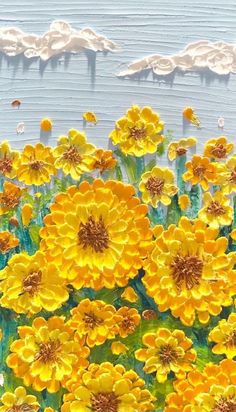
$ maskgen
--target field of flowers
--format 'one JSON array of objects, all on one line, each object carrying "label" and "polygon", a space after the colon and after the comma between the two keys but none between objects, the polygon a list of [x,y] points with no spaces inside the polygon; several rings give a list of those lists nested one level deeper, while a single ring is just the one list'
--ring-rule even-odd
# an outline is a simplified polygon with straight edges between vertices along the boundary
[{"label": "field of flowers", "polygon": [[[144,412],[148,411],[181,412],[236,412],[236,315],[234,299],[236,295],[236,157],[233,153],[234,145],[223,136],[207,140],[202,153],[196,154],[197,140],[193,137],[176,140],[171,131],[164,132],[164,123],[150,107],[133,106],[116,123],[109,137],[114,150],[103,150],[89,143],[84,132],[71,129],[66,136],[61,136],[55,149],[38,143],[34,146],[26,145],[21,152],[13,151],[7,141],[0,142],[0,317],[1,339],[0,412]],[[160,156],[165,156],[168,167],[160,166]]]}]

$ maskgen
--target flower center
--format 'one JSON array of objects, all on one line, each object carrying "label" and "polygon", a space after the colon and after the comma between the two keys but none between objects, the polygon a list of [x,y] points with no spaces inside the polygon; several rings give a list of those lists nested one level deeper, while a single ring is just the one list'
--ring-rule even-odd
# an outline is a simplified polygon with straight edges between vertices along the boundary
[{"label": "flower center", "polygon": [[99,393],[95,394],[92,394],[91,399],[92,412],[118,412],[119,401],[115,394],[113,393]]},{"label": "flower center", "polygon": [[175,283],[178,289],[180,289],[183,283],[185,284],[187,289],[190,290],[196,285],[198,284],[202,274],[203,268],[203,263],[200,257],[187,255],[188,256],[181,256],[177,255],[171,264],[172,274]]},{"label": "flower center", "polygon": [[45,364],[51,363],[55,363],[58,359],[60,354],[61,344],[59,340],[51,341],[50,339],[50,341],[43,343],[42,342],[39,346],[39,352],[36,354],[35,359]]},{"label": "flower center", "polygon": [[207,169],[203,166],[197,166],[193,168],[193,172],[194,176],[202,177],[204,174],[206,170]]},{"label": "flower center", "polygon": [[85,313],[83,320],[87,326],[91,329],[93,329],[97,326],[101,325],[103,322],[103,320],[99,318],[92,313]]},{"label": "flower center", "polygon": [[94,169],[99,169],[103,171],[107,168],[106,161],[105,159],[101,158],[100,160],[96,160],[93,166]]},{"label": "flower center", "polygon": [[35,271],[30,272],[23,280],[22,285],[22,287],[24,292],[27,292],[32,296],[36,293],[40,284],[42,277],[42,272],[39,270]]},{"label": "flower center", "polygon": [[164,185],[164,180],[157,177],[153,177],[153,176],[149,178],[145,185],[145,186],[148,191],[152,196],[159,195],[162,193]]},{"label": "flower center", "polygon": [[219,145],[215,145],[215,147],[211,150],[211,154],[215,157],[220,159],[225,157],[227,153],[227,151],[223,144],[217,144]]},{"label": "flower center", "polygon": [[233,171],[232,171],[230,176],[228,180],[232,183],[235,183],[236,185],[236,166]]},{"label": "flower center", "polygon": [[208,206],[206,211],[210,214],[216,216],[224,215],[225,213],[225,208],[217,201],[212,201],[209,206]]},{"label": "flower center", "polygon": [[126,316],[126,318],[125,316],[121,323],[121,328],[131,333],[135,331],[136,326],[133,320],[130,316]]},{"label": "flower center", "polygon": [[8,193],[3,193],[1,198],[1,202],[2,206],[7,208],[8,209],[12,209],[16,207],[19,203],[20,200],[19,197],[14,194]]},{"label": "flower center", "polygon": [[35,171],[37,171],[41,170],[43,166],[43,162],[42,161],[34,160],[35,161],[31,161],[30,164],[30,168]]},{"label": "flower center", "polygon": [[5,159],[0,159],[0,172],[4,174],[6,173],[10,173],[12,169],[12,161],[11,159],[3,158]]},{"label": "flower center", "polygon": [[134,138],[135,140],[139,140],[146,137],[146,128],[144,126],[140,127],[135,126],[131,128],[129,128],[129,136],[130,138]]},{"label": "flower center", "polygon": [[175,349],[169,345],[168,344],[161,347],[160,346],[160,350],[158,354],[161,361],[161,363],[165,365],[170,363],[178,359],[178,355]]},{"label": "flower center", "polygon": [[81,223],[80,224],[78,235],[79,240],[79,244],[82,244],[84,249],[92,247],[96,253],[101,252],[108,248],[109,238],[108,233],[103,220],[101,216],[97,222],[92,216],[89,216],[88,220],[85,224]]},{"label": "flower center", "polygon": [[74,146],[70,146],[68,150],[63,154],[63,158],[66,160],[71,162],[72,163],[77,164],[81,162],[82,160],[82,158],[78,151],[78,149]]},{"label": "flower center", "polygon": [[178,147],[176,150],[176,152],[178,156],[181,156],[187,153],[187,149],[183,147]]},{"label": "flower center", "polygon": [[34,410],[32,406],[25,403],[21,405],[15,405],[11,407],[11,408],[6,411],[7,412],[34,412]]},{"label": "flower center", "polygon": [[0,252],[5,253],[10,249],[9,240],[7,239],[0,239]]},{"label": "flower center", "polygon": [[215,406],[212,411],[213,412],[236,412],[236,404],[235,399],[231,398],[232,399],[226,399],[228,398],[221,397],[217,402]]},{"label": "flower center", "polygon": [[231,347],[236,347],[236,330],[235,330],[229,335],[228,335],[225,344],[226,342],[226,346],[230,348]]}]

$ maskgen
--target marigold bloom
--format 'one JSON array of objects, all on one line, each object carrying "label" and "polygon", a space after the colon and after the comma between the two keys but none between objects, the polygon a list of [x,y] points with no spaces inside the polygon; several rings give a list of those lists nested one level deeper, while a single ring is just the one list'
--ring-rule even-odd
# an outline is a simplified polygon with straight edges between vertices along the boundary
[{"label": "marigold bloom", "polygon": [[184,119],[188,121],[194,125],[199,128],[201,125],[200,121],[193,108],[191,107],[185,107],[182,112]]},{"label": "marigold bloom", "polygon": [[21,215],[23,226],[28,226],[32,218],[33,214],[33,206],[30,204],[24,204],[21,209]]},{"label": "marigold bloom", "polygon": [[121,287],[125,287],[129,279],[134,277],[142,266],[143,262],[151,246],[152,233],[149,226],[149,221],[146,216],[147,212],[147,206],[141,204],[139,199],[134,196],[135,192],[133,187],[116,181],[104,181],[96,179],[91,185],[85,181],[81,183],[79,187],[73,186],[64,193],[58,194],[55,199],[55,203],[51,206],[51,213],[44,218],[45,227],[41,229],[40,234],[43,239],[40,247],[47,252],[48,258],[53,259],[55,263],[60,265],[62,276],[66,277],[73,286],[79,289],[83,287],[91,287],[98,290],[104,287],[113,288],[116,284]]},{"label": "marigold bloom", "polygon": [[132,303],[137,302],[137,301],[139,298],[137,294],[133,288],[131,287],[127,287],[121,295],[121,298],[127,301]]},{"label": "marigold bloom", "polygon": [[171,198],[177,193],[178,189],[174,184],[174,173],[167,168],[163,168],[155,166],[152,170],[144,173],[141,177],[141,181],[139,185],[139,189],[142,194],[142,200],[146,203],[150,203],[153,207],[157,207],[159,202],[167,206],[171,204]]},{"label": "marigold bloom", "polygon": [[83,346],[81,342],[76,342],[69,327],[65,325],[63,318],[59,317],[52,317],[46,320],[40,316],[33,321],[32,326],[19,326],[18,331],[20,339],[14,341],[10,346],[11,353],[7,358],[7,366],[12,369],[16,377],[21,377],[26,386],[32,386],[37,392],[46,389],[51,393],[55,393],[59,390],[61,385],[64,386],[75,370],[78,376],[88,365],[87,357],[89,354],[89,349]]},{"label": "marigold bloom", "polygon": [[0,175],[2,175],[8,178],[12,179],[16,177],[16,172],[19,165],[20,160],[20,156],[19,152],[15,151],[12,151],[10,146],[8,142],[7,141],[3,141],[0,145]]},{"label": "marigold bloom", "polygon": [[140,323],[141,317],[138,312],[136,308],[130,308],[126,306],[122,306],[124,307],[119,308],[115,315],[116,326],[116,330],[119,335],[123,338],[127,337],[130,334],[134,333],[136,329]]},{"label": "marigold bloom", "polygon": [[87,112],[83,113],[83,118],[86,122],[96,124],[98,120],[97,117],[94,112]]},{"label": "marigold bloom", "polygon": [[218,138],[209,139],[206,143],[204,147],[204,156],[215,160],[221,160],[227,157],[229,153],[231,153],[234,147],[234,143],[228,143],[228,141],[226,137],[225,136],[221,136]]},{"label": "marigold bloom", "polygon": [[113,343],[112,341],[111,348],[112,354],[116,355],[120,355],[123,354],[127,352],[129,348],[121,342],[119,341],[114,341]]},{"label": "marigold bloom", "polygon": [[28,185],[42,185],[50,181],[52,175],[56,175],[56,170],[54,164],[54,159],[51,148],[45,146],[41,143],[37,143],[35,146],[29,145],[25,146],[21,155],[21,162],[19,167],[17,171],[17,177],[19,181],[23,182]]},{"label": "marigold bloom", "polygon": [[187,372],[193,369],[193,363],[196,359],[196,351],[192,347],[192,340],[186,337],[184,332],[176,329],[172,332],[165,328],[160,328],[154,333],[145,333],[142,340],[146,348],[138,349],[135,353],[135,358],[142,362],[145,362],[144,371],[149,374],[155,372],[158,382],[162,383],[166,381],[170,372],[174,372],[177,378],[184,378]]},{"label": "marigold bloom", "polygon": [[163,312],[169,309],[174,317],[179,317],[182,322],[190,327],[193,323],[197,313],[200,323],[206,323],[209,321],[210,315],[217,316],[221,311],[223,306],[230,306],[232,303],[232,297],[236,291],[236,272],[233,268],[236,261],[236,253],[234,252],[227,254],[228,240],[224,237],[217,238],[219,231],[209,227],[198,219],[192,221],[185,217],[181,217],[178,226],[171,224],[168,229],[161,232],[154,243],[152,252],[144,264],[145,274],[142,280],[147,290],[147,294],[153,297],[158,306],[159,310]]},{"label": "marigold bloom", "polygon": [[16,388],[14,392],[5,392],[0,399],[1,404],[3,405],[0,405],[0,412],[31,412],[38,411],[41,405],[37,402],[37,398],[33,395],[27,395],[27,393],[24,387],[20,386]]},{"label": "marigold bloom", "polygon": [[188,195],[184,194],[178,197],[178,204],[181,210],[185,210],[191,205],[191,201]]},{"label": "marigold bloom", "polygon": [[221,189],[223,193],[227,194],[235,194],[236,192],[236,155],[235,155],[231,157],[231,158],[227,160],[221,173],[222,175]]},{"label": "marigold bloom", "polygon": [[114,316],[116,311],[114,306],[107,304],[101,300],[97,300],[91,301],[88,299],[83,299],[79,304],[79,305],[71,310],[71,317],[68,323],[69,326],[76,331],[76,335],[80,338],[85,337],[87,345],[91,347],[102,344],[108,339],[112,339],[115,337],[114,328],[115,323]]},{"label": "marigold bloom", "polygon": [[190,181],[192,185],[200,184],[203,190],[209,190],[209,184],[218,184],[218,182],[220,167],[217,163],[211,163],[207,157],[202,157],[198,155],[194,155],[191,161],[186,162],[186,167],[187,171],[183,175],[183,180],[186,182]]},{"label": "marigold bloom", "polygon": [[51,119],[49,118],[43,118],[40,123],[40,126],[42,131],[47,133],[51,131],[52,129],[53,123]]},{"label": "marigold bloom", "polygon": [[59,270],[53,262],[47,262],[45,255],[41,252],[36,252],[35,255],[29,256],[26,252],[14,255],[9,261],[8,264],[4,269],[0,271],[0,292],[3,294],[0,300],[1,306],[12,309],[18,313],[25,313],[29,315],[37,313],[43,309],[47,311],[53,311],[59,308],[68,298],[68,292],[63,279],[59,275]]},{"label": "marigold bloom", "polygon": [[222,319],[214,329],[210,332],[209,337],[209,342],[215,342],[216,344],[212,349],[213,353],[218,354],[225,354],[229,359],[233,359],[236,355],[236,313],[231,313],[227,319]]},{"label": "marigold bloom", "polygon": [[[164,412],[213,412],[234,411],[233,406],[230,402],[235,399],[231,396],[233,393],[231,387],[236,385],[236,376],[235,372],[236,368],[236,362],[229,360],[223,360],[218,365],[211,363],[207,364],[202,372],[197,370],[190,371],[187,376],[187,379],[181,379],[174,381],[174,386],[175,392],[169,394],[166,398],[166,402]],[[225,388],[219,392],[220,391],[214,389],[216,385]],[[227,396],[219,397],[219,393]],[[230,405],[232,409],[228,409]],[[203,409],[208,407],[210,409]]]},{"label": "marigold bloom", "polygon": [[12,249],[18,246],[19,244],[19,239],[14,236],[14,235],[7,231],[2,231],[4,232],[0,232],[0,255],[3,254],[7,253]]},{"label": "marigold bloom", "polygon": [[105,170],[112,169],[116,166],[117,162],[117,161],[113,156],[113,152],[110,150],[97,149],[94,155],[93,156],[93,160],[92,169],[95,170],[99,170],[102,174]]},{"label": "marigold bloom", "polygon": [[62,169],[65,175],[71,175],[72,179],[78,180],[83,173],[91,171],[93,162],[93,154],[95,150],[95,146],[91,144],[87,143],[86,135],[82,132],[73,129],[68,132],[68,136],[64,136],[60,137],[58,141],[58,146],[54,150],[54,155],[56,158],[55,165],[57,169]]},{"label": "marigold bloom", "polygon": [[90,364],[87,371],[82,375],[82,382],[74,384],[72,392],[64,395],[64,403],[60,412],[81,411],[90,411],[98,412],[103,411],[126,412],[131,411],[144,412],[156,410],[154,404],[155,399],[145,387],[144,381],[138,376],[136,372],[132,370],[126,371],[122,365],[113,365],[108,362],[98,364]]},{"label": "marigold bloom", "polygon": [[233,209],[230,205],[230,199],[225,196],[222,192],[218,191],[211,195],[210,191],[203,194],[203,206],[198,213],[198,217],[205,223],[207,223],[210,227],[218,229],[221,226],[229,226],[233,219]]},{"label": "marigold bloom", "polygon": [[3,192],[0,193],[0,216],[9,212],[13,210],[19,205],[22,193],[22,191],[19,187],[14,184],[10,182],[6,181],[3,186]]},{"label": "marigold bloom", "polygon": [[149,107],[140,108],[139,106],[133,106],[127,111],[125,116],[121,118],[116,122],[116,126],[109,136],[114,145],[118,145],[124,154],[133,155],[139,157],[149,153],[155,153],[159,144],[164,140],[164,137],[160,135],[164,127],[164,122],[160,120],[160,116]]},{"label": "marigold bloom", "polygon": [[176,158],[184,155],[187,153],[188,149],[196,145],[197,141],[196,138],[192,137],[188,137],[190,138],[183,138],[178,141],[171,142],[168,147],[168,157],[170,161],[172,161],[176,159]]}]

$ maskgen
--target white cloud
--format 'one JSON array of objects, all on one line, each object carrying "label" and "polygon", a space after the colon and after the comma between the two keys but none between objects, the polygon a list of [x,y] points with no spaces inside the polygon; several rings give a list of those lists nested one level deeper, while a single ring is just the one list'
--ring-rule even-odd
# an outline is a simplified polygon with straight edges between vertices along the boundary
[{"label": "white cloud", "polygon": [[200,71],[206,68],[219,75],[227,75],[230,73],[236,73],[236,45],[221,41],[215,42],[211,42],[206,40],[202,40],[188,45],[183,50],[176,54],[168,56],[158,54],[149,56],[145,58],[135,61],[128,65],[128,69],[123,71],[118,74],[119,77],[125,77],[140,73],[147,70],[152,70],[157,75],[165,76],[171,74],[177,69],[183,72],[190,71]]},{"label": "white cloud", "polygon": [[102,51],[111,51],[113,52],[118,50],[118,46],[113,42],[107,38],[98,34],[90,28],[87,28],[80,30],[73,29],[70,24],[64,21],[54,21],[50,26],[49,30],[41,36],[24,32],[18,28],[14,27],[6,27],[0,28],[0,51],[9,56],[15,56],[23,53],[27,58],[38,57],[45,61],[56,55],[64,52],[73,53],[78,53],[85,50],[91,50],[95,52]]}]

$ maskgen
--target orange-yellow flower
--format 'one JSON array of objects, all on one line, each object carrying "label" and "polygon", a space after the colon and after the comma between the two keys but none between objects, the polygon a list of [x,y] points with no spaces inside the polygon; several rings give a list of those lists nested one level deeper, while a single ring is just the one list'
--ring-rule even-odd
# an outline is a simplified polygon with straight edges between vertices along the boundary
[{"label": "orange-yellow flower", "polygon": [[141,108],[135,105],[128,110],[125,116],[121,118],[116,122],[116,126],[109,136],[113,143],[113,144],[118,145],[124,154],[133,155],[139,157],[149,153],[156,153],[157,147],[164,139],[160,134],[163,130],[164,126],[164,122],[160,120],[160,116],[149,107],[145,107]]},{"label": "orange-yellow flower", "polygon": [[137,302],[138,298],[139,299],[137,294],[133,288],[129,286],[130,287],[125,288],[124,292],[121,294],[121,298],[132,303]]},{"label": "orange-yellow flower", "polygon": [[19,239],[14,236],[14,235],[7,231],[2,231],[4,232],[0,232],[0,255],[3,254],[7,253],[12,249],[18,246],[19,244]]},{"label": "orange-yellow flower", "polygon": [[141,317],[138,312],[137,309],[125,306],[120,308],[119,309],[115,315],[116,329],[117,333],[123,338],[127,337],[130,334],[134,333],[136,329],[140,323]]},{"label": "orange-yellow flower", "polygon": [[33,214],[33,206],[30,204],[24,204],[21,209],[21,215],[23,226],[28,226],[32,218]]},{"label": "orange-yellow flower", "polygon": [[131,412],[144,412],[156,410],[154,403],[155,399],[145,387],[145,382],[139,377],[135,371],[131,370],[126,371],[122,365],[113,365],[108,362],[98,364],[90,364],[88,370],[83,373],[81,383],[77,382],[74,384],[70,393],[64,395],[64,403],[60,412],[75,412],[79,411],[87,412],[92,411]]},{"label": "orange-yellow flower", "polygon": [[193,412],[210,412],[214,411],[219,412],[217,411],[223,412],[227,411],[234,412],[236,409],[236,385],[230,385],[225,387],[221,384],[219,385],[212,385],[210,388],[209,393],[203,393],[198,395],[196,399],[197,406],[194,406],[192,409]]},{"label": "orange-yellow flower", "polygon": [[35,255],[29,256],[26,252],[14,255],[9,261],[8,264],[4,269],[0,271],[0,291],[2,295],[0,300],[1,306],[12,309],[18,313],[25,313],[29,315],[37,313],[43,309],[47,311],[53,311],[59,308],[68,298],[68,292],[63,279],[59,275],[59,271],[54,262],[47,262],[45,255],[41,252],[36,252]]},{"label": "orange-yellow flower", "polygon": [[107,339],[112,339],[116,336],[114,330],[115,322],[114,315],[116,311],[114,306],[107,304],[101,300],[97,300],[91,301],[88,299],[83,299],[79,304],[79,305],[71,310],[71,317],[68,324],[72,329],[76,331],[76,335],[80,338],[86,338],[86,342],[88,346],[92,347],[96,345],[100,345],[104,343]]},{"label": "orange-yellow flower", "polygon": [[55,263],[60,266],[60,272],[75,288],[90,287],[98,290],[104,287],[113,288],[116,284],[121,287],[126,286],[129,279],[134,277],[143,264],[143,260],[146,256],[151,246],[152,234],[147,217],[147,206],[140,204],[140,200],[134,196],[135,192],[133,187],[117,181],[104,181],[97,179],[90,185],[87,181],[82,182],[79,187],[73,186],[64,193],[58,194],[55,199],[55,203],[51,206],[51,213],[44,218],[45,227],[41,229],[40,234],[42,238],[41,247]]},{"label": "orange-yellow flower", "polygon": [[221,160],[227,157],[232,151],[234,147],[234,143],[228,143],[227,137],[223,136],[219,136],[221,137],[210,139],[206,142],[206,143],[204,147],[204,156],[215,160]]},{"label": "orange-yellow flower", "polygon": [[83,114],[83,119],[87,122],[91,123],[96,124],[98,120],[97,117],[94,112],[86,112],[84,113]]},{"label": "orange-yellow flower", "polygon": [[210,184],[218,184],[219,172],[220,165],[216,163],[211,163],[207,157],[202,157],[198,155],[194,155],[191,161],[186,162],[186,167],[187,171],[183,175],[183,180],[186,182],[190,181],[192,185],[200,184],[203,190],[208,190]]},{"label": "orange-yellow flower", "polygon": [[52,129],[53,123],[51,119],[49,118],[43,118],[40,123],[40,126],[42,131],[47,133],[51,131]]},{"label": "orange-yellow flower", "polygon": [[2,175],[8,178],[12,179],[16,177],[16,173],[17,169],[19,166],[20,156],[19,152],[15,151],[12,151],[10,146],[8,142],[7,141],[3,141],[0,145],[0,175]]},{"label": "orange-yellow flower", "polygon": [[80,179],[81,174],[91,171],[93,162],[93,156],[92,156],[95,151],[95,146],[91,144],[87,143],[86,135],[82,132],[78,131],[74,129],[68,131],[68,136],[64,136],[60,137],[58,141],[58,146],[54,150],[54,155],[56,158],[55,165],[57,169],[62,169],[65,175],[71,175],[72,178],[76,180]]},{"label": "orange-yellow flower", "polygon": [[40,407],[40,405],[37,400],[37,398],[33,395],[28,395],[24,387],[20,386],[16,388],[14,392],[5,392],[0,399],[1,404],[0,407],[0,412],[31,412],[38,411]]},{"label": "orange-yellow flower", "polygon": [[145,333],[142,340],[145,348],[138,349],[135,353],[135,358],[142,362],[145,362],[144,371],[149,374],[156,373],[156,377],[158,382],[162,383],[166,381],[170,372],[173,372],[177,378],[184,378],[187,372],[193,369],[193,363],[196,359],[196,351],[192,347],[192,343],[191,339],[187,338],[184,332],[176,329],[172,332],[165,328],[160,328],[154,333]]},{"label": "orange-yellow flower", "polygon": [[182,112],[184,119],[188,121],[194,125],[199,128],[201,125],[200,121],[193,108],[191,107],[185,107]]},{"label": "orange-yellow flower", "polygon": [[93,160],[92,169],[95,170],[99,170],[102,174],[105,170],[112,169],[116,166],[117,162],[117,161],[113,156],[113,152],[110,150],[97,149],[94,155],[93,156]]},{"label": "orange-yellow flower", "polygon": [[181,210],[185,210],[191,205],[191,201],[188,195],[184,194],[178,197],[178,204]]},{"label": "orange-yellow flower", "polygon": [[158,306],[159,310],[163,312],[170,309],[173,316],[179,318],[186,325],[191,326],[197,314],[201,323],[208,323],[210,315],[217,316],[221,311],[223,306],[230,306],[232,303],[232,297],[236,292],[236,272],[233,267],[236,261],[236,252],[226,253],[229,241],[224,237],[218,237],[219,231],[209,227],[198,219],[192,221],[185,217],[181,217],[178,226],[171,224],[167,230],[160,232],[154,243],[152,252],[144,264],[145,274],[142,280],[147,290],[147,294],[153,297]]},{"label": "orange-yellow flower", "polygon": [[14,184],[10,182],[6,181],[3,186],[3,192],[0,193],[0,216],[9,212],[13,210],[19,205],[22,193],[22,191],[19,187]]},{"label": "orange-yellow flower", "polygon": [[222,192],[228,195],[229,194],[235,194],[236,192],[236,155],[233,156],[227,160],[221,173],[222,177],[221,188]]},{"label": "orange-yellow flower", "polygon": [[204,193],[203,198],[203,206],[198,213],[198,217],[205,223],[207,223],[210,227],[214,228],[218,228],[221,226],[229,226],[233,219],[233,209],[230,205],[230,199],[225,196],[222,192],[218,191],[213,195],[209,192]]},{"label": "orange-yellow flower", "polygon": [[177,193],[178,189],[174,184],[174,174],[171,170],[167,168],[163,168],[155,166],[152,170],[144,173],[141,177],[141,181],[139,185],[139,189],[142,194],[142,200],[146,203],[150,203],[153,207],[157,207],[158,203],[160,202],[165,205],[170,205],[171,201],[171,197],[172,197]]},{"label": "orange-yellow flower", "polygon": [[[194,370],[189,372],[186,379],[179,379],[174,382],[174,388],[175,392],[170,393],[166,398],[164,412],[206,412],[204,411],[212,412],[233,411],[235,409],[228,409],[229,401],[232,401],[231,394],[233,393],[228,389],[236,386],[236,376],[235,372],[236,368],[236,362],[229,360],[224,360],[217,364],[210,363],[205,366],[204,371]],[[224,387],[224,394],[227,396],[219,399],[217,392],[215,392],[215,385]],[[205,396],[206,402],[202,402]],[[203,409],[210,406],[210,409]],[[209,395],[211,399],[208,398]]]},{"label": "orange-yellow flower", "polygon": [[188,137],[190,138],[183,138],[178,141],[171,142],[168,147],[168,157],[170,161],[172,161],[176,159],[176,158],[184,155],[187,153],[188,149],[196,145],[197,141],[196,138],[192,137]]},{"label": "orange-yellow flower", "polygon": [[52,393],[58,392],[61,385],[64,386],[73,373],[76,371],[78,378],[83,369],[88,366],[87,356],[89,355],[89,349],[83,346],[81,342],[76,342],[69,327],[65,325],[63,318],[59,317],[52,317],[46,320],[40,316],[33,321],[32,326],[19,326],[18,331],[20,339],[14,341],[10,346],[11,353],[7,358],[7,366],[13,370],[15,376],[21,378],[26,386],[31,386],[37,391],[41,391],[45,389]]},{"label": "orange-yellow flower", "polygon": [[113,343],[112,341],[111,348],[112,354],[116,355],[120,355],[126,353],[128,351],[128,347],[121,342],[119,341],[114,341]]},{"label": "orange-yellow flower", "polygon": [[214,329],[210,332],[209,337],[209,341],[217,344],[212,348],[213,353],[218,354],[225,354],[229,359],[233,359],[236,355],[236,313],[231,313],[227,319],[222,319]]},{"label": "orange-yellow flower", "polygon": [[21,155],[21,162],[19,167],[17,171],[17,177],[19,181],[23,182],[28,185],[42,185],[50,181],[52,175],[56,175],[56,170],[54,164],[54,159],[51,148],[45,146],[41,143],[37,143],[35,146],[29,145],[25,146]]}]

